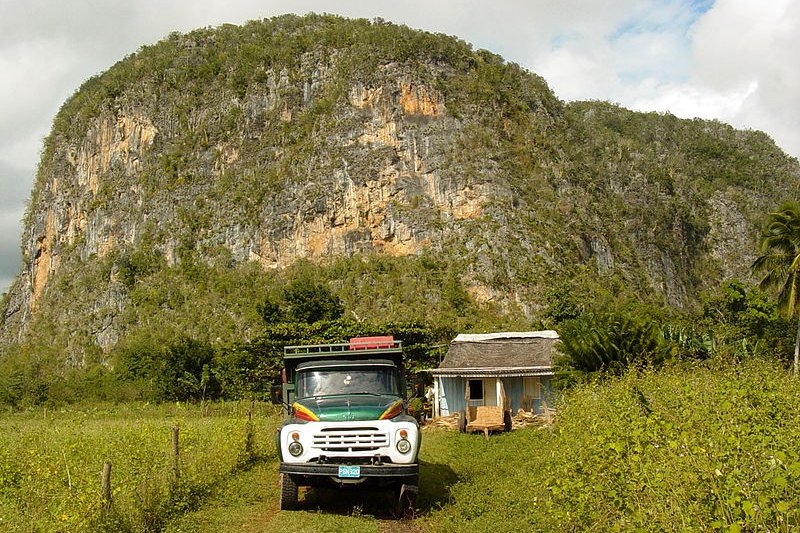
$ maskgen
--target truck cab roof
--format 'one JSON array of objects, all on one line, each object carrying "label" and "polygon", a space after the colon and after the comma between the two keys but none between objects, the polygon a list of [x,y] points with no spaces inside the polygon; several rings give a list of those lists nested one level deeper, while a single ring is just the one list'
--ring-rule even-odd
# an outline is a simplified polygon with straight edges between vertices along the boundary
[{"label": "truck cab roof", "polygon": [[378,366],[385,366],[396,367],[397,365],[392,360],[386,359],[327,359],[323,360],[309,361],[300,364],[296,367],[297,371],[313,369],[340,368],[371,367]]}]

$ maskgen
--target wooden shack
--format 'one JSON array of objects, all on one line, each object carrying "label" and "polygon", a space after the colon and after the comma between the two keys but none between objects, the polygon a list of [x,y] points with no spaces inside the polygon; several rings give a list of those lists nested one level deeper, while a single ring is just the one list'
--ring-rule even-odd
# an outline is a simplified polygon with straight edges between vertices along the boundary
[{"label": "wooden shack", "polygon": [[485,334],[459,334],[451,343],[447,353],[438,368],[430,371],[433,377],[433,416],[447,416],[475,406],[502,406],[502,398],[506,398],[506,407],[516,413],[520,408],[527,412],[542,413],[551,391],[550,382],[553,375],[552,360],[559,336],[554,330],[523,332],[501,332]]}]

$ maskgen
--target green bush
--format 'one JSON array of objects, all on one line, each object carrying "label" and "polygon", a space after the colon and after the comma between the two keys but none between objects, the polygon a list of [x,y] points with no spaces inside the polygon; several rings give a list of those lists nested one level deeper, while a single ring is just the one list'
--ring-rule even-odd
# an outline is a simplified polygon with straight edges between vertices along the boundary
[{"label": "green bush", "polygon": [[344,310],[340,300],[327,286],[317,283],[310,279],[299,278],[291,281],[283,290],[283,299],[286,310],[285,315],[289,321],[297,322],[312,323],[323,320],[334,320],[342,316]]},{"label": "green bush", "polygon": [[717,289],[702,294],[703,312],[698,324],[713,336],[715,340],[714,355],[725,359],[739,360],[754,356],[771,358],[776,357],[789,361],[792,353],[794,332],[793,325],[780,314],[776,303],[758,288],[749,286],[738,280],[729,280],[720,285]]},{"label": "green bush", "polygon": [[666,354],[666,348],[657,325],[653,320],[622,311],[616,312],[590,312],[562,323],[559,328],[560,340],[558,347],[560,354],[556,362],[561,379],[568,381],[597,374],[619,375],[631,366],[660,365]]},{"label": "green bush", "polygon": [[143,391],[149,391],[157,401],[174,401],[201,400],[219,398],[221,391],[218,375],[214,372],[216,366],[214,350],[210,345],[188,337],[182,337],[163,347],[149,345],[145,343],[128,346],[121,353],[120,368],[118,372],[120,379],[142,383]]}]

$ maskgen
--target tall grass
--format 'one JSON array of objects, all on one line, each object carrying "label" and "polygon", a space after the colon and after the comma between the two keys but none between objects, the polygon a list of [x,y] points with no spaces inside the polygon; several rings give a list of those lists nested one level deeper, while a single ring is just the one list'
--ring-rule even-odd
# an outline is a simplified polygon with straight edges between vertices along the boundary
[{"label": "tall grass", "polygon": [[789,531],[800,527],[800,385],[785,372],[760,361],[723,369],[673,368],[654,373],[631,373],[611,381],[582,386],[568,394],[552,429],[519,431],[486,441],[464,435],[436,453],[453,464],[460,480],[450,488],[450,503],[426,518],[426,529],[441,531],[457,530],[488,531],[503,525],[504,530],[563,531],[729,531],[752,530]]},{"label": "tall grass", "polygon": [[[180,404],[165,404],[160,406],[132,405],[15,413],[0,416],[3,430],[0,434],[0,531],[158,531],[168,519],[197,505],[208,491],[227,476],[252,462],[274,453],[271,436],[279,418],[271,406],[258,406],[253,420],[256,438],[251,446],[247,445],[247,404],[217,404],[205,408]],[[112,506],[106,510],[100,490],[100,473],[105,460],[112,463]],[[179,477],[175,478],[171,439],[171,426],[180,427]]]}]

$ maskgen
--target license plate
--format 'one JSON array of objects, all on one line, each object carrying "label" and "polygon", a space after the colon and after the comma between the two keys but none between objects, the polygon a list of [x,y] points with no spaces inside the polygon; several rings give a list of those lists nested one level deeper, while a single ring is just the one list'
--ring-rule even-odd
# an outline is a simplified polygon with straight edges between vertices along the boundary
[{"label": "license plate", "polygon": [[338,471],[338,477],[343,478],[360,478],[360,466],[344,465],[340,465]]}]

